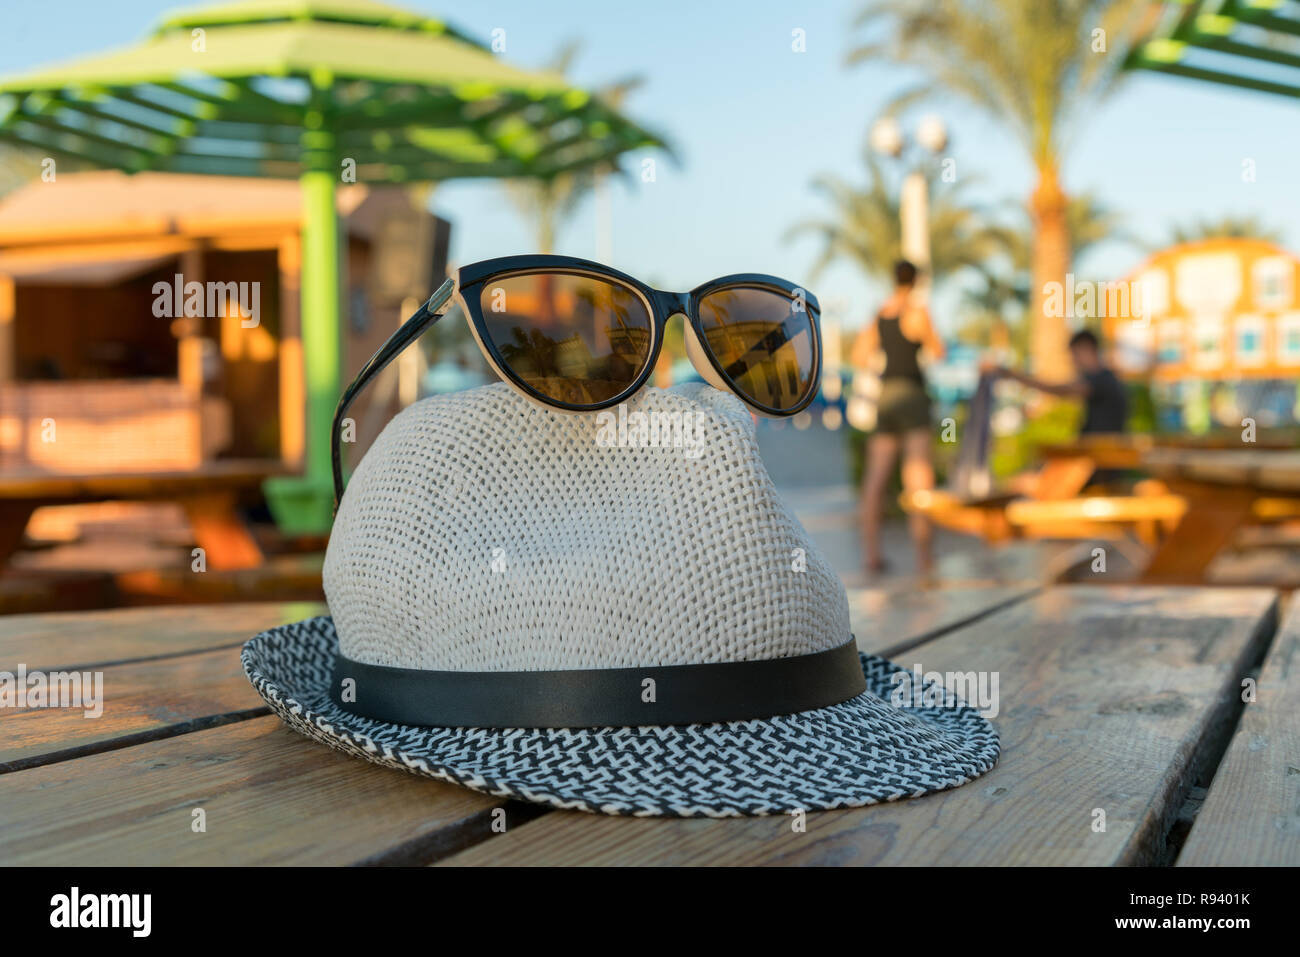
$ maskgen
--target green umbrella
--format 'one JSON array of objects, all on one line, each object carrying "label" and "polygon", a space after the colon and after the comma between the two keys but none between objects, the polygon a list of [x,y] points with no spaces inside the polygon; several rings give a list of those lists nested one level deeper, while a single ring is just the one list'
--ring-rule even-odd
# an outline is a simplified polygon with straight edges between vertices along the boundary
[{"label": "green umbrella", "polygon": [[1126,68],[1151,70],[1300,99],[1300,18],[1295,0],[1176,0],[1164,3],[1149,21],[1149,27],[1126,60]]},{"label": "green umbrella", "polygon": [[340,390],[340,244],[335,202],[336,184],[352,175],[362,183],[432,182],[455,177],[551,177],[574,169],[614,165],[625,150],[663,144],[655,137],[554,73],[520,71],[441,21],[369,0],[246,0],[174,12],[140,46],[0,80],[0,139],[107,168],[300,179],[304,206],[302,291],[308,442],[305,479],[267,489],[278,518],[286,528],[304,531],[328,528],[331,497],[329,435],[333,408]]}]

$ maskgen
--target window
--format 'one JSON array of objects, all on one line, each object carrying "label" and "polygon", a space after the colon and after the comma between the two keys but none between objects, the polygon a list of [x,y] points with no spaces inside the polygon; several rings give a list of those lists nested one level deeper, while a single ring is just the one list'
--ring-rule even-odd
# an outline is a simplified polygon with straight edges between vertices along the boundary
[{"label": "window", "polygon": [[1150,366],[1153,350],[1153,331],[1150,324],[1142,322],[1129,322],[1118,326],[1117,334],[1116,364],[1123,372],[1142,372]]},{"label": "window", "polygon": [[1194,342],[1193,365],[1199,370],[1210,370],[1222,368],[1225,360],[1224,347],[1224,323],[1220,318],[1198,320],[1194,325],[1193,338]]},{"label": "window", "polygon": [[1300,366],[1300,312],[1285,313],[1279,318],[1276,329],[1277,335],[1276,356],[1279,364],[1287,366]]},{"label": "window", "polygon": [[1158,359],[1161,364],[1178,365],[1184,363],[1184,322],[1176,319],[1160,323],[1159,332]]},{"label": "window", "polygon": [[1234,323],[1236,340],[1235,355],[1236,366],[1245,368],[1265,366],[1267,360],[1266,343],[1267,326],[1263,318],[1255,315],[1239,315]]},{"label": "window", "polygon": [[1262,309],[1283,309],[1294,305],[1293,281],[1295,268],[1293,261],[1287,257],[1275,256],[1257,260],[1252,267],[1253,292],[1255,305]]}]

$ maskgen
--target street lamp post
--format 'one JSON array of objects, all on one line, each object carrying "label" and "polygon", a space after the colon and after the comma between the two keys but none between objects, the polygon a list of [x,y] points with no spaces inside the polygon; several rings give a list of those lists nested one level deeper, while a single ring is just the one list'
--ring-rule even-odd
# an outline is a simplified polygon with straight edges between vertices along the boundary
[{"label": "street lamp post", "polygon": [[[917,161],[903,179],[900,200],[901,254],[923,271],[917,285],[917,295],[923,298],[928,291],[928,273],[930,266],[930,248],[927,180]],[[877,152],[897,159],[901,158],[911,144],[895,117],[888,115],[877,120],[870,130],[870,145]],[[947,130],[939,117],[932,115],[922,118],[910,140],[929,156],[937,156],[946,148],[948,141]]]}]

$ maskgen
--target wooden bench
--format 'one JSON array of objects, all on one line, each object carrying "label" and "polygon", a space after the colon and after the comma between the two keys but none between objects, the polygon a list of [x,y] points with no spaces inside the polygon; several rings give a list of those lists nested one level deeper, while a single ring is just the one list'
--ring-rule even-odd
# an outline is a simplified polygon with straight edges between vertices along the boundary
[{"label": "wooden bench", "polygon": [[[966,498],[941,490],[907,493],[900,499],[905,510],[922,513],[939,525],[999,544],[1018,539],[1071,539],[1131,543],[1141,555],[1136,561],[1138,581],[1151,584],[1196,584],[1204,581],[1209,564],[1249,527],[1280,524],[1300,519],[1300,452],[1280,449],[1217,449],[1156,447],[1149,437],[1088,436],[1076,443],[1042,447],[1046,460],[1032,495],[1018,495],[1006,490],[981,498]],[[1095,469],[1133,469],[1139,466],[1157,477],[1138,482],[1129,494],[1114,494],[1085,487]]]},{"label": "wooden bench", "polygon": [[1139,486],[1134,495],[1094,495],[1084,494],[1097,470],[1127,470],[1135,468],[1153,445],[1149,436],[1099,435],[1081,437],[1074,442],[1049,444],[1039,447],[1045,462],[1037,472],[1020,476],[1021,482],[980,496],[963,496],[947,490],[928,490],[904,494],[900,501],[905,510],[923,514],[942,527],[979,536],[994,544],[1018,538],[1053,538],[1108,539],[1134,537],[1146,542],[1154,538],[1165,525],[1177,518],[1182,503],[1162,490]]},{"label": "wooden bench", "polygon": [[[291,732],[268,712],[238,667],[238,646],[259,629],[314,614],[320,606],[267,604],[21,616],[0,620],[0,668],[102,670],[107,701],[98,720],[45,708],[10,713],[0,724],[0,859],[17,864],[694,863],[1121,864],[1167,862],[1177,849],[1165,846],[1193,781],[1213,770],[1215,747],[1232,723],[1240,678],[1261,656],[1274,631],[1276,599],[1271,591],[1065,586],[1039,592],[1002,588],[916,594],[907,601],[866,590],[852,596],[862,646],[929,670],[998,673],[1002,761],[987,775],[957,790],[893,804],[808,815],[806,834],[793,831],[790,817],[719,820],[607,818],[497,799],[448,784],[369,765]],[[493,831],[493,811],[504,809],[507,832]],[[200,808],[207,830],[191,829]]]},{"label": "wooden bench", "polygon": [[1179,495],[1154,493],[1141,495],[1088,495],[1062,500],[1018,500],[1008,503],[1005,508],[1006,523],[1022,537],[1118,540],[1135,537],[1144,544],[1155,545],[1182,517],[1187,508],[1187,501]]}]

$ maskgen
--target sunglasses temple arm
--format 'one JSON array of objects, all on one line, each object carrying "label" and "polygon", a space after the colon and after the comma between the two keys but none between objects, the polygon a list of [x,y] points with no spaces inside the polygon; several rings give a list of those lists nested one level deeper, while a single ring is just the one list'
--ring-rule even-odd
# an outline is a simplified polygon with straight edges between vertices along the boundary
[{"label": "sunglasses temple arm", "polygon": [[455,290],[455,280],[448,278],[433,294],[375,353],[365,364],[342,394],[334,416],[331,433],[331,454],[334,495],[334,511],[336,515],[344,490],[341,450],[341,434],[346,413],[352,402],[368,383],[408,346],[421,335],[444,314]]}]

